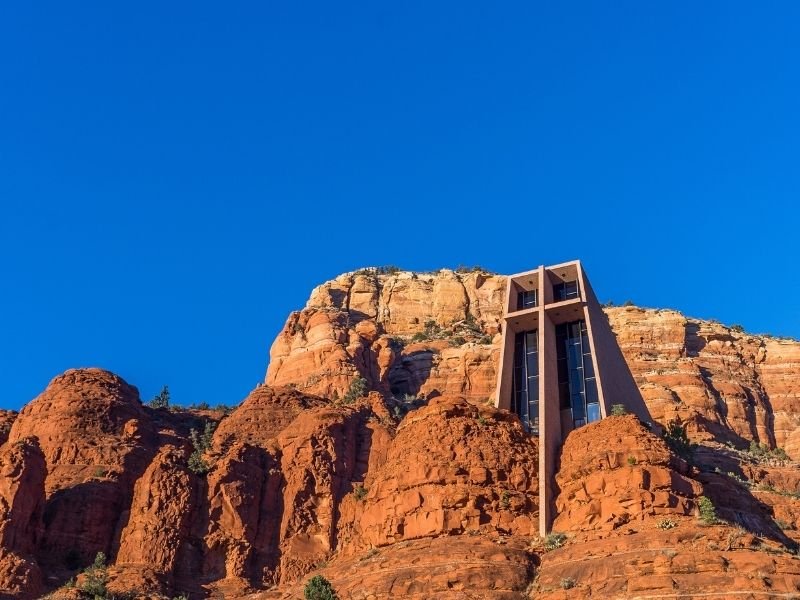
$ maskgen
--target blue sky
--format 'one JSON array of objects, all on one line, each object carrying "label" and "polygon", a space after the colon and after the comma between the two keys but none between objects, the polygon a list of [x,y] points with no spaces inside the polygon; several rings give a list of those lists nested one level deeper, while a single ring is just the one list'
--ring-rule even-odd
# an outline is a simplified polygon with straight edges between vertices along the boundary
[{"label": "blue sky", "polygon": [[176,402],[236,403],[264,377],[270,344],[290,311],[301,307],[313,285],[364,265],[392,264],[421,270],[477,264],[505,273],[581,257],[601,299],[678,309],[690,315],[743,324],[748,330],[800,337],[798,256],[800,101],[800,4],[788,2],[553,3],[535,2],[273,3],[26,2],[0,7],[0,406],[18,408],[39,393],[53,376],[70,367],[102,365],[138,386],[146,400],[167,383]]}]

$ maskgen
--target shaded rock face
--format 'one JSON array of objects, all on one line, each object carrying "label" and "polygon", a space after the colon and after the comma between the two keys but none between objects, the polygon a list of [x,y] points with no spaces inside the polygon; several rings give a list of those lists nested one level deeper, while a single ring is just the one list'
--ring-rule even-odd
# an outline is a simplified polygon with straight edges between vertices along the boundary
[{"label": "shaded rock face", "polygon": [[36,597],[43,590],[43,577],[35,557],[35,550],[42,533],[42,516],[44,507],[46,467],[44,457],[35,438],[25,438],[13,444],[6,444],[0,447],[0,594],[5,594],[9,597],[26,598]]},{"label": "shaded rock face", "polygon": [[191,516],[195,508],[197,483],[193,474],[187,469],[185,449],[167,445],[162,447],[135,485],[128,522],[122,532],[120,546],[116,558],[117,564],[131,563],[136,564],[157,565],[159,570],[166,573],[172,573],[178,570],[178,560],[185,546],[191,539]]},{"label": "shaded rock face", "polygon": [[605,310],[620,346],[654,419],[663,423],[677,417],[690,423],[690,430],[696,439],[730,441],[742,447],[753,441],[772,447],[782,447],[798,459],[796,444],[800,417],[800,343],[738,332],[715,322],[692,320],[672,310],[653,310],[625,307]]},{"label": "shaded rock face", "polygon": [[146,468],[157,444],[149,415],[139,400],[137,390],[115,375],[99,369],[71,370],[55,378],[41,395],[23,408],[11,427],[8,444],[14,444],[30,436],[37,437],[47,465],[46,491],[47,497],[44,515],[45,529],[37,550],[50,571],[76,563],[89,563],[98,551],[112,555],[130,503],[134,485]]}]

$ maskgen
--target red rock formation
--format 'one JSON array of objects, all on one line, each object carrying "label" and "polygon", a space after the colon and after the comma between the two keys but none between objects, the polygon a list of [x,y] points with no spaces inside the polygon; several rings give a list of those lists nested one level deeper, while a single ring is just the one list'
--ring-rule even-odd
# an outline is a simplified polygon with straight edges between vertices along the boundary
[{"label": "red rock formation", "polygon": [[195,501],[195,478],[187,468],[186,449],[168,445],[162,447],[135,486],[127,526],[122,530],[120,546],[115,560],[118,565],[132,564],[149,566],[156,572],[170,573],[175,572],[182,547],[190,537],[190,520]]},{"label": "red rock formation", "polygon": [[628,523],[659,515],[692,514],[695,510],[694,498],[702,495],[702,485],[686,477],[688,469],[685,463],[672,455],[664,441],[649,431],[632,415],[618,417],[610,417],[599,422],[576,430],[568,436],[562,448],[556,479],[560,492],[556,500],[557,517],[553,525],[555,531],[611,530]]},{"label": "red rock formation", "polygon": [[5,444],[0,449],[0,593],[1,597],[34,598],[42,591],[43,582],[42,573],[35,559],[35,550],[43,529],[42,517],[44,506],[44,485],[46,474],[45,460],[35,438],[24,438],[12,444]]},{"label": "red rock formation", "polygon": [[[473,598],[501,600],[522,600],[528,597],[526,590],[533,578],[536,559],[525,538],[466,536],[417,539],[367,551],[357,556],[338,561],[317,572],[331,581],[340,598],[405,598],[413,600]],[[299,584],[252,596],[254,600],[289,600],[303,597],[303,585]]]},{"label": "red rock formation", "polygon": [[118,530],[123,525],[135,483],[148,464],[157,444],[148,413],[139,400],[137,390],[112,373],[98,369],[70,370],[55,378],[41,395],[24,407],[11,428],[8,443],[13,444],[29,436],[37,437],[47,464],[45,530],[38,552],[47,563],[49,571],[56,571],[73,563],[89,563],[100,550],[111,556]]},{"label": "red rock formation", "polygon": [[423,537],[485,532],[531,535],[538,528],[537,481],[538,459],[536,445],[524,432],[518,420],[507,413],[488,407],[477,407],[458,397],[439,397],[405,417],[389,449],[386,463],[370,471],[363,486],[348,496],[342,506],[341,543],[344,554]]},{"label": "red rock formation", "polygon": [[7,440],[11,427],[16,419],[18,412],[7,410],[0,410],[0,445],[4,444]]},{"label": "red rock formation", "polygon": [[[301,596],[305,580],[318,571],[331,580],[342,598],[525,598],[530,590],[547,597],[689,596],[710,593],[794,594],[800,589],[800,570],[787,551],[800,537],[800,470],[779,454],[748,454],[749,441],[784,447],[795,459],[800,445],[800,343],[742,333],[713,322],[691,320],[675,312],[622,307],[606,310],[619,343],[655,419],[663,423],[680,416],[700,445],[691,468],[632,417],[616,417],[576,430],[567,437],[559,461],[556,529],[568,534],[564,547],[552,549],[536,538],[538,510],[538,449],[514,416],[487,405],[494,392],[504,277],[445,271],[434,274],[348,274],[315,289],[305,309],[292,314],[272,348],[267,385],[256,388],[232,414],[155,410],[142,406],[135,388],[99,368],[66,372],[18,414],[0,414],[0,443],[6,423],[14,423],[0,451],[0,586],[8,595],[31,596],[64,582],[102,550],[109,556],[110,589],[143,595],[286,598]],[[189,430],[221,419],[206,453],[208,473],[191,473]],[[697,501],[700,494],[710,497],[724,523],[708,526],[697,520]],[[358,375],[366,379],[371,394],[346,404],[342,401]],[[61,590],[56,598],[79,597],[79,591]],[[23,440],[38,436],[42,451]]]}]

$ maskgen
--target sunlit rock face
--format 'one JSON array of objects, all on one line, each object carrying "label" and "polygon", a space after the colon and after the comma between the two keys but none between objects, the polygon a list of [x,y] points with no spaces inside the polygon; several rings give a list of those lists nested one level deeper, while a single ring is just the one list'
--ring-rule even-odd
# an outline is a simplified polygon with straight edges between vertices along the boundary
[{"label": "sunlit rock face", "polygon": [[[675,311],[619,307],[604,309],[624,355],[657,425],[679,418],[698,447],[688,461],[630,415],[611,417],[575,430],[566,437],[557,462],[554,529],[567,537],[539,540],[538,439],[526,435],[516,415],[493,408],[506,278],[474,270],[422,274],[368,271],[343,275],[314,289],[304,309],[291,314],[273,345],[266,379],[231,412],[153,409],[141,403],[136,388],[106,370],[84,368],[63,373],[19,413],[0,414],[0,591],[12,597],[76,598],[77,590],[59,587],[75,576],[80,587],[87,577],[80,574],[100,551],[107,555],[109,591],[142,597],[298,598],[312,575],[323,575],[343,598],[479,598],[686,596],[714,594],[792,595],[800,591],[800,569],[789,551],[800,537],[800,468],[774,448],[800,459],[800,343],[744,333],[713,322],[690,319]],[[707,524],[699,519],[701,498],[710,498],[721,521]],[[754,455],[747,451],[752,441],[765,446]],[[198,447],[198,433],[209,428],[208,438]]]}]

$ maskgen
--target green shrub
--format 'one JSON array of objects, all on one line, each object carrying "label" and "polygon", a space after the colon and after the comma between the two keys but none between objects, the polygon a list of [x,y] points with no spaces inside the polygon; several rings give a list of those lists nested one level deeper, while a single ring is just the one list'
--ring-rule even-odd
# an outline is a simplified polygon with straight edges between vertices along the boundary
[{"label": "green shrub", "polygon": [[664,440],[676,454],[688,461],[691,461],[697,445],[690,442],[686,431],[686,426],[678,419],[674,419],[668,423],[667,427],[663,435]]},{"label": "green shrub", "polygon": [[458,347],[463,345],[467,343],[464,337],[457,335],[452,337],[449,340],[450,345],[454,347]]},{"label": "green shrub", "polygon": [[577,583],[575,579],[571,577],[567,577],[560,580],[560,587],[565,590],[571,589],[575,587]]},{"label": "green shrub", "polygon": [[719,522],[716,512],[716,509],[711,499],[705,496],[700,496],[698,503],[700,513],[700,517],[703,522],[707,524],[715,524]]},{"label": "green shrub", "polygon": [[366,497],[369,491],[361,484],[359,484],[354,487],[353,495],[357,501],[363,501]]},{"label": "green shrub", "polygon": [[510,506],[510,494],[508,491],[504,490],[501,494],[500,501],[500,506],[504,509],[508,509]]},{"label": "green shrub", "polygon": [[98,598],[102,599],[106,597],[108,579],[106,563],[106,555],[102,552],[98,552],[92,565],[88,567],[84,571],[84,578],[80,587],[80,591],[96,599]]},{"label": "green shrub", "polygon": [[204,460],[203,454],[211,449],[215,424],[212,422],[207,422],[205,426],[202,434],[198,434],[197,430],[193,428],[190,431],[190,439],[194,449],[188,460],[188,466],[190,470],[196,474],[201,475],[206,474],[210,469],[210,465]]},{"label": "green shrub", "polygon": [[402,271],[400,268],[394,265],[387,265],[383,266],[375,267],[375,273],[379,275],[387,275],[396,274]]},{"label": "green shrub", "polygon": [[790,460],[790,458],[782,448],[778,447],[771,449],[765,444],[760,444],[755,441],[751,441],[749,446],[748,453],[752,458],[759,462],[777,461],[782,462],[786,462]]},{"label": "green shrub", "polygon": [[656,523],[656,527],[663,530],[668,530],[676,527],[679,525],[673,520],[668,518],[664,518]]},{"label": "green shrub", "polygon": [[156,409],[165,408],[163,409],[168,409],[170,404],[170,395],[169,391],[168,386],[164,385],[160,393],[153,398],[148,404],[149,407]]},{"label": "green shrub", "polygon": [[633,466],[635,466],[637,463],[638,462],[636,457],[632,456],[628,456],[627,461],[628,465]]},{"label": "green shrub", "polygon": [[367,380],[360,376],[352,381],[348,391],[343,398],[343,403],[348,404],[352,403],[357,399],[364,396],[366,393],[368,388],[368,384]]},{"label": "green shrub", "polygon": [[304,589],[304,596],[305,600],[337,600],[338,598],[331,584],[327,579],[320,575],[316,575],[309,580]]},{"label": "green shrub", "polygon": [[742,325],[738,324],[734,324],[730,326],[731,330],[738,333],[742,333],[744,332],[744,328]]},{"label": "green shrub", "polygon": [[562,533],[554,532],[547,535],[545,539],[544,547],[546,551],[554,550],[561,547],[565,544],[567,540],[567,536]]},{"label": "green shrub", "polygon": [[626,407],[622,404],[614,404],[611,408],[611,416],[622,416],[626,415],[628,411],[627,411]]}]

